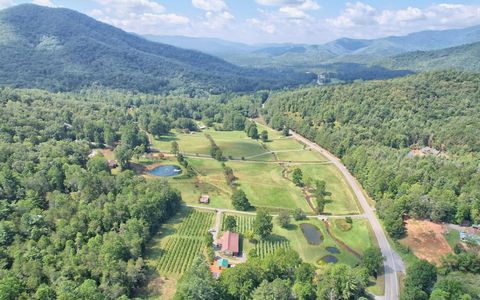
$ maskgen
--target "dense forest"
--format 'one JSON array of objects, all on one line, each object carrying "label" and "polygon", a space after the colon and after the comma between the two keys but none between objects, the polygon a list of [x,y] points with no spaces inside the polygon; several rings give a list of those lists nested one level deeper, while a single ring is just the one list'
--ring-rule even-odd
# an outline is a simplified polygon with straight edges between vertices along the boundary
[{"label": "dense forest", "polygon": [[382,65],[388,68],[419,71],[446,70],[459,70],[480,73],[480,42],[476,43],[468,44],[455,47],[431,51],[415,51],[390,57],[379,62]]},{"label": "dense forest", "polygon": [[247,262],[226,270],[222,273],[218,281],[212,278],[208,263],[203,257],[197,257],[190,269],[181,279],[175,296],[176,300],[197,299],[221,299],[244,300],[248,299],[261,300],[271,299],[280,300],[299,299],[368,299],[365,289],[368,283],[370,265],[365,259],[358,267],[352,268],[348,265],[340,264],[327,266],[318,273],[314,265],[303,262],[297,253],[293,250],[278,249],[274,254],[270,254],[263,258],[249,257]]},{"label": "dense forest", "polygon": [[[404,231],[402,219],[406,216],[430,219],[437,222],[470,223],[480,223],[480,175],[479,171],[480,147],[478,136],[480,125],[480,105],[480,79],[475,75],[451,72],[438,73],[428,73],[387,81],[377,81],[346,85],[310,88],[272,94],[265,105],[265,116],[270,125],[279,130],[286,126],[295,130],[318,143],[340,157],[372,197],[377,201],[378,213],[383,218],[387,229],[393,237],[401,237]],[[428,146],[441,151],[439,155],[409,156],[409,150]]]},{"label": "dense forest", "polygon": [[226,62],[218,58],[200,52],[182,49],[149,41],[69,9],[59,8],[51,8],[28,4],[24,4],[0,11],[0,78],[1,86],[7,86],[48,89],[54,91],[70,91],[95,86],[145,92],[191,94],[220,93],[230,91],[253,91],[261,89],[290,87],[314,81],[314,75],[285,70],[242,68]]}]

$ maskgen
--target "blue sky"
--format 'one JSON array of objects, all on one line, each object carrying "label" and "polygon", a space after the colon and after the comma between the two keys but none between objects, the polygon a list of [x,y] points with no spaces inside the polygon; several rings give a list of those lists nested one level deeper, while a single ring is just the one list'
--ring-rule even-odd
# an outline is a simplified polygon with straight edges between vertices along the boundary
[{"label": "blue sky", "polygon": [[323,43],[340,37],[363,38],[375,38],[391,35],[401,35],[422,30],[458,28],[480,24],[480,1],[469,1],[447,0],[438,2],[425,0],[410,1],[406,0],[364,0],[360,1],[304,0],[83,0],[79,1],[71,0],[0,0],[0,8],[27,2],[49,6],[70,8],[87,14],[99,20],[138,34],[173,35],[182,35],[202,37],[214,37],[249,43]]}]

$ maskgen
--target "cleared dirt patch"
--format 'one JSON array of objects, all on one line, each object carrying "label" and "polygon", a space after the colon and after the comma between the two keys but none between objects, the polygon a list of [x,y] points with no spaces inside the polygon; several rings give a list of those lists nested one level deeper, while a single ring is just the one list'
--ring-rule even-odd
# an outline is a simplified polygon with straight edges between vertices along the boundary
[{"label": "cleared dirt patch", "polygon": [[410,248],[413,253],[419,258],[424,259],[432,263],[439,264],[442,257],[449,253],[454,252],[444,236],[447,231],[447,226],[438,224],[427,221],[423,221],[410,219],[406,221],[407,236],[400,241],[401,244]]}]

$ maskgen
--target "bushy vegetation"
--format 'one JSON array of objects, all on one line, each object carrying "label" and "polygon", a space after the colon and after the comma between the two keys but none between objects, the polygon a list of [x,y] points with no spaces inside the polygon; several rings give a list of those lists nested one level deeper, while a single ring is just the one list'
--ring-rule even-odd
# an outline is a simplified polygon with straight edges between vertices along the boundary
[{"label": "bushy vegetation", "polygon": [[330,265],[316,274],[314,265],[302,262],[295,250],[280,248],[262,257],[254,257],[243,263],[223,271],[218,282],[207,276],[207,266],[202,258],[197,259],[195,263],[180,281],[179,288],[176,295],[176,299],[192,299],[190,295],[195,295],[196,299],[208,299],[212,296],[218,299],[323,299],[340,299],[344,300],[355,299],[365,295],[365,289],[369,277],[363,268],[352,268],[344,264]]}]

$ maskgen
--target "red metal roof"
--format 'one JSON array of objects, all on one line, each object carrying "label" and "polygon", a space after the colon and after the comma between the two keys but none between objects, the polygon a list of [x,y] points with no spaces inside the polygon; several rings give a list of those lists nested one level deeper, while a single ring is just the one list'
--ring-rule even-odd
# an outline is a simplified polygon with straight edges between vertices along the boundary
[{"label": "red metal roof", "polygon": [[222,244],[221,251],[230,251],[234,253],[238,253],[239,251],[239,237],[238,233],[236,233],[229,231],[227,231],[223,234],[222,239]]}]

